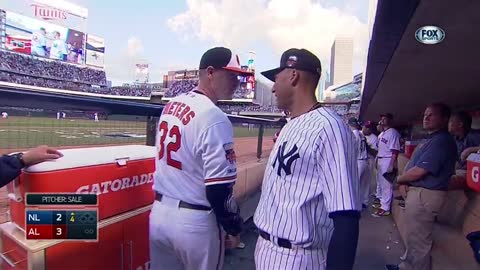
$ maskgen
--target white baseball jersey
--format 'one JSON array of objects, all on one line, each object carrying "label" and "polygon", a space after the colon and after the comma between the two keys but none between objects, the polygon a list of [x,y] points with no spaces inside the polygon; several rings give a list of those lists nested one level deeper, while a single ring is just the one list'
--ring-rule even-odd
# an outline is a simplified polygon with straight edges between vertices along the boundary
[{"label": "white baseball jersey", "polygon": [[34,32],[32,36],[31,42],[31,46],[34,47],[42,47],[46,46],[47,43],[45,35],[42,32],[38,31],[39,32]]},{"label": "white baseball jersey", "polygon": [[366,146],[366,139],[364,135],[359,131],[361,130],[353,129],[352,131],[354,135],[355,140],[357,145],[358,159],[363,160],[367,159],[368,157],[368,155]]},{"label": "white baseball jersey", "polygon": [[173,98],[165,107],[159,120],[156,142],[157,151],[156,170],[154,180],[154,190],[166,196],[196,205],[211,206],[206,196],[206,185],[236,182],[236,159],[234,149],[232,124],[224,113],[206,96],[197,92],[193,91]]},{"label": "white baseball jersey", "polygon": [[[371,133],[370,135],[366,136],[365,136],[367,144],[370,148],[376,151],[378,151],[378,138],[375,134]],[[369,158],[374,158],[373,155],[369,154]]]},{"label": "white baseball jersey", "polygon": [[380,134],[378,138],[378,152],[377,156],[383,158],[392,156],[392,150],[395,150],[400,151],[400,135],[398,131],[393,128],[389,128],[381,133]]},{"label": "white baseball jersey", "polygon": [[261,198],[254,217],[254,221],[258,228],[268,233],[273,237],[285,238],[295,245],[305,248],[309,247],[327,251],[333,229],[333,223],[328,214],[337,211],[360,209],[358,184],[357,153],[353,134],[340,117],[328,108],[321,107],[291,119],[283,128],[271,153],[267,164],[263,181]]},{"label": "white baseball jersey", "polygon": [[50,58],[55,59],[63,60],[63,56],[68,53],[65,42],[62,40],[56,39],[58,40],[54,40],[50,49]]}]

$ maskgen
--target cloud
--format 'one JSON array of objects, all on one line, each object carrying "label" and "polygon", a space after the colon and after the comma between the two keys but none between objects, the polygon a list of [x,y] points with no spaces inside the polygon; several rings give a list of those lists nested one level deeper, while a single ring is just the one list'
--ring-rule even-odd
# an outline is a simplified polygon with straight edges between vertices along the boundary
[{"label": "cloud", "polygon": [[[279,54],[290,47],[303,47],[312,51],[321,59],[325,66],[329,66],[331,46],[336,36],[351,36],[354,40],[354,70],[361,71],[364,64],[368,45],[368,34],[367,25],[361,22],[357,16],[352,15],[352,8],[346,10],[331,6],[327,6],[321,2],[309,0],[250,0],[246,1],[230,0],[187,0],[187,10],[168,19],[167,24],[170,29],[180,35],[182,39],[206,41],[231,47],[241,51],[252,49],[253,44],[263,44],[272,49],[272,53]],[[350,0],[343,6],[351,6]]]},{"label": "cloud", "polygon": [[127,42],[127,51],[129,56],[132,57],[136,57],[142,54],[144,50],[143,44],[141,40],[138,38],[134,36],[133,36],[129,38]]},{"label": "cloud", "polygon": [[107,73],[107,77],[113,81],[120,82],[133,82],[135,79],[135,65],[138,63],[142,63],[146,62],[144,59],[144,47],[142,41],[138,38],[134,36],[130,36],[125,42],[123,46],[118,51],[111,53],[107,53],[105,56],[105,68]]}]

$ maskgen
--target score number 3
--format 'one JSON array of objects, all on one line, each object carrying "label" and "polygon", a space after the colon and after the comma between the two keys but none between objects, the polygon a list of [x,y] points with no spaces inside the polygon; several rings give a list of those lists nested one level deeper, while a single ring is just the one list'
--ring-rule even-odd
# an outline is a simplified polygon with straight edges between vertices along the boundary
[{"label": "score number 3", "polygon": [[[159,126],[159,130],[161,133],[159,145],[159,161],[164,157],[166,151],[166,163],[170,166],[182,170],[182,162],[175,160],[171,157],[171,152],[176,152],[180,149],[181,145],[181,136],[179,128],[176,124],[169,129],[167,121],[162,121]],[[173,140],[167,145],[165,150],[165,141],[167,134]]]}]

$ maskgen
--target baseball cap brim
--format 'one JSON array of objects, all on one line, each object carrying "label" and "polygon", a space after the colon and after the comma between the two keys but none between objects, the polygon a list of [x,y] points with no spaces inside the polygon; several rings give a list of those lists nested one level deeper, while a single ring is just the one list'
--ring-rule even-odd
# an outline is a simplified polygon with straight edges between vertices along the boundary
[{"label": "baseball cap brim", "polygon": [[262,75],[273,82],[275,82],[275,78],[277,74],[281,72],[284,68],[280,67],[278,68],[277,68],[261,72]]},{"label": "baseball cap brim", "polygon": [[245,70],[241,68],[233,67],[223,67],[223,69],[236,73],[243,75],[253,75],[254,73],[250,71]]}]

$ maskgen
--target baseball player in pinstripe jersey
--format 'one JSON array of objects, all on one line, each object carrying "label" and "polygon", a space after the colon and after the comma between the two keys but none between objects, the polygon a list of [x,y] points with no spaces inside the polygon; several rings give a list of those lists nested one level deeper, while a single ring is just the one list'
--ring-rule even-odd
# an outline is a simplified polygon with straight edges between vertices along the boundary
[{"label": "baseball player in pinstripe jersey", "polygon": [[276,95],[278,108],[289,110],[291,119],[283,128],[271,153],[266,168],[262,186],[262,196],[253,219],[260,233],[255,252],[256,270],[293,269],[352,269],[358,238],[358,225],[360,205],[358,182],[357,155],[353,134],[339,116],[329,109],[320,106],[315,97],[315,90],[321,74],[321,65],[319,59],[312,53],[304,49],[290,49],[282,54],[279,68],[263,72],[264,76],[275,82],[272,90]]},{"label": "baseball player in pinstripe jersey", "polygon": [[357,147],[358,153],[358,160],[357,162],[358,166],[358,170],[360,181],[360,196],[362,203],[362,209],[366,209],[365,200],[368,204],[368,190],[370,187],[369,183],[370,179],[367,178],[368,161],[367,142],[365,137],[360,130],[360,124],[357,118],[353,118],[348,119],[348,123],[354,135]]}]

